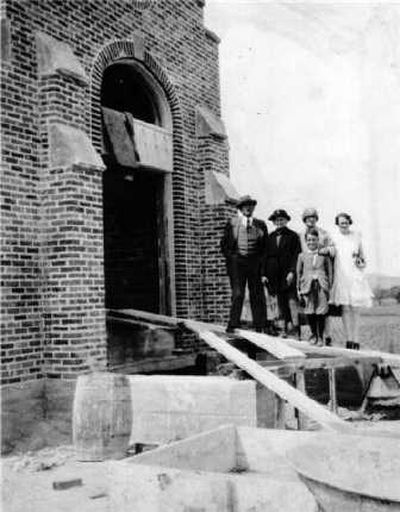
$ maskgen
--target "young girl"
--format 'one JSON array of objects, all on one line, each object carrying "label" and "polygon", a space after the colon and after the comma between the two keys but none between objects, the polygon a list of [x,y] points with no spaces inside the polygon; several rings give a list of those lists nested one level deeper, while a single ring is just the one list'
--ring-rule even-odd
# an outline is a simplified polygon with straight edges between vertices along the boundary
[{"label": "young girl", "polygon": [[328,255],[323,255],[318,253],[319,243],[319,232],[315,229],[310,229],[306,236],[306,243],[307,249],[299,254],[297,265],[297,288],[300,301],[304,307],[304,312],[307,316],[312,334],[311,340],[314,344],[323,345],[323,339],[325,327],[325,321],[328,310],[329,291],[332,283],[332,266],[331,261]]}]

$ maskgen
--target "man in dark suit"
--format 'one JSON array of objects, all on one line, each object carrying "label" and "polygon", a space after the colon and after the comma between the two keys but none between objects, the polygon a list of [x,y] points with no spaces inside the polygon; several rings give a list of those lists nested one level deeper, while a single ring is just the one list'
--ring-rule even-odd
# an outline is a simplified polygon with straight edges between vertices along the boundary
[{"label": "man in dark suit", "polygon": [[238,214],[226,224],[221,242],[221,249],[226,259],[227,269],[232,291],[232,301],[227,332],[232,332],[235,328],[240,327],[240,320],[245,292],[246,283],[248,284],[253,323],[256,330],[260,332],[264,330],[266,325],[266,309],[265,296],[261,276],[261,272],[264,267],[268,233],[266,223],[252,216],[257,202],[247,195],[237,201]]},{"label": "man in dark suit", "polygon": [[270,293],[277,296],[279,310],[283,318],[285,325],[284,335],[300,336],[296,289],[296,279],[295,274],[298,255],[301,251],[301,244],[300,239],[297,233],[289,229],[287,225],[291,218],[285,210],[275,210],[268,219],[274,223],[276,229],[270,235],[268,239],[266,263],[264,274],[266,275],[268,282],[268,288]]}]

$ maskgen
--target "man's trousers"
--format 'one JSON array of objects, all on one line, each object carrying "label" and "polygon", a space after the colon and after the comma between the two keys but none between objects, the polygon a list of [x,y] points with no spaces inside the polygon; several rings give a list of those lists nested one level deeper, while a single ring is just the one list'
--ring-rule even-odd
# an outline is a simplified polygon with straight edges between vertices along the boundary
[{"label": "man's trousers", "polygon": [[250,303],[254,327],[258,329],[263,329],[266,325],[266,304],[263,286],[261,279],[261,265],[259,256],[251,256],[247,257],[239,256],[230,256],[227,262],[227,266],[232,292],[232,298],[229,322],[229,327],[235,328],[240,327],[240,321],[245,293],[246,283],[248,286],[250,299]]}]

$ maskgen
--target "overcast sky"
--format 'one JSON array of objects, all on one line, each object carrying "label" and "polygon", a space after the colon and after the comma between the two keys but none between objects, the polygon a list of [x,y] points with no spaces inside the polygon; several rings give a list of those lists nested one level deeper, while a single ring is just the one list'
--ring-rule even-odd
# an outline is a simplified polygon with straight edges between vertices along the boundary
[{"label": "overcast sky", "polygon": [[370,269],[393,275],[400,275],[400,171],[400,4],[307,3],[234,0],[207,0],[205,25],[221,37],[220,56],[222,106],[230,144],[231,179],[240,193],[251,193],[260,201],[256,213],[264,219],[276,208],[286,208],[293,217],[292,228],[301,229],[300,213],[305,207],[314,206],[320,210],[321,226],[332,231],[334,214],[344,210],[354,215],[355,227],[363,233]]}]

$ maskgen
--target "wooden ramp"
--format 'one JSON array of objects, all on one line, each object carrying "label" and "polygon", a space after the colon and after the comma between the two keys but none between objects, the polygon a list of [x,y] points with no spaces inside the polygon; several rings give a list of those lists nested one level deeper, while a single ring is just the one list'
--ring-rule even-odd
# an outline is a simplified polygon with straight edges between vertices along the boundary
[{"label": "wooden ramp", "polygon": [[[287,402],[294,409],[297,419],[297,429],[305,428],[307,424],[306,418],[331,431],[354,433],[354,426],[337,416],[337,403],[336,390],[337,384],[336,371],[354,365],[361,376],[365,369],[387,364],[400,368],[400,356],[374,351],[357,351],[334,347],[316,347],[304,342],[278,338],[239,328],[227,339],[224,326],[135,310],[118,310],[111,313],[120,317],[133,318],[138,321],[149,322],[156,324],[183,328],[193,333],[215,351],[223,356],[231,363],[245,372],[275,395],[282,409]],[[305,370],[323,369],[327,371],[329,383],[329,408],[307,396],[305,385]],[[244,340],[256,348],[259,353],[268,355],[267,361],[253,360],[233,345],[238,340]],[[280,370],[288,371],[292,378],[289,382],[280,376]],[[365,380],[371,380],[368,374]],[[356,432],[361,433],[359,427]]]}]

